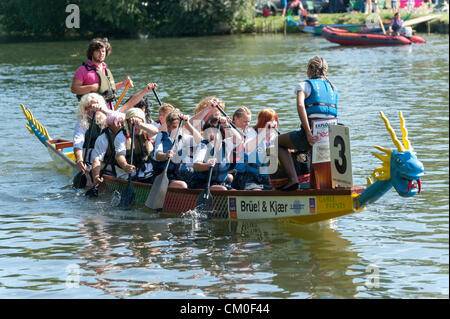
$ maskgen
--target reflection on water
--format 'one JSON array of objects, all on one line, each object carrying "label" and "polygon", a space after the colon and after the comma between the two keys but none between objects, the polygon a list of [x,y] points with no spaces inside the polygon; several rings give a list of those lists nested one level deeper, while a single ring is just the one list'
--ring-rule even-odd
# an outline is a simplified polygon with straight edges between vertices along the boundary
[{"label": "reflection on water", "polygon": [[[448,298],[448,122],[449,79],[448,62],[448,36],[435,35],[425,36],[428,44],[399,47],[359,48],[334,45],[321,38],[305,36],[244,36],[144,40],[113,40],[113,54],[107,60],[118,82],[130,75],[136,87],[131,93],[138,92],[148,81],[157,81],[160,98],[189,113],[201,98],[215,94],[226,102],[226,111],[231,113],[242,104],[253,110],[253,124],[258,111],[269,106],[277,110],[283,133],[298,127],[293,89],[299,80],[304,78],[307,60],[314,55],[322,55],[329,62],[329,78],[339,91],[339,112],[342,123],[349,125],[355,185],[365,185],[365,179],[381,162],[371,155],[374,144],[389,148],[395,147],[377,111],[382,110],[389,119],[393,128],[400,134],[399,109],[403,112],[411,143],[425,167],[422,194],[405,201],[392,191],[380,201],[363,212],[328,222],[305,226],[282,222],[244,222],[206,221],[153,214],[143,208],[124,213],[113,208],[111,195],[89,201],[82,191],[71,190],[69,177],[56,171],[45,149],[26,130],[19,103],[24,103],[47,128],[52,137],[71,138],[77,103],[69,88],[74,71],[84,58],[87,42],[0,44],[0,109],[5,119],[0,140],[0,296],[31,298],[59,297],[68,298],[91,297],[116,298],[244,298],[252,297],[297,298]],[[71,288],[70,284],[79,278],[79,286]]]},{"label": "reflection on water", "polygon": [[[82,285],[102,290],[107,294],[119,297],[140,296],[152,297],[157,296],[164,291],[165,297],[209,297],[234,298],[242,296],[255,297],[276,297],[280,298],[329,296],[354,297],[359,287],[351,281],[361,270],[349,270],[352,266],[361,262],[356,253],[348,250],[350,241],[339,237],[340,233],[330,228],[328,224],[306,226],[280,222],[228,222],[200,223],[195,220],[157,220],[147,224],[117,223],[112,224],[100,219],[85,219],[80,226],[80,232],[86,241],[82,249],[77,252],[85,261],[79,264],[84,273]],[[126,276],[129,280],[120,280]],[[127,276],[128,272],[136,275]]]}]

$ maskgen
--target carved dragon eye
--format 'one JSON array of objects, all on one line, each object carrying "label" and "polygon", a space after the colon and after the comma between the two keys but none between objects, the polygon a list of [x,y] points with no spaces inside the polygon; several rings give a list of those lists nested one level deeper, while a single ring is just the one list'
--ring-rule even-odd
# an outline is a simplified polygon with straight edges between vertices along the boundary
[{"label": "carved dragon eye", "polygon": [[396,158],[395,160],[398,164],[402,164],[402,162],[400,158]]}]

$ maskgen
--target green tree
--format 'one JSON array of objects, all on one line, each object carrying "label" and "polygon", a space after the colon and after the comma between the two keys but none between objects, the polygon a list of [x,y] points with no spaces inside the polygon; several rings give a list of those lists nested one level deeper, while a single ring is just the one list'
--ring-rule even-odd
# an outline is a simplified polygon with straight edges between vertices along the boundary
[{"label": "green tree", "polygon": [[[216,34],[229,33],[237,29],[242,29],[242,26],[251,21],[254,15],[253,0],[94,0],[0,0],[0,21],[5,32],[12,34],[20,34],[24,36],[46,36],[59,37],[68,33],[83,36],[134,36],[138,33],[149,33],[154,36],[170,36]],[[80,11],[80,29],[68,29],[65,25],[66,18],[70,14],[65,11],[67,4],[77,4]]]},{"label": "green tree", "polygon": [[244,24],[254,16],[253,1],[249,0],[186,0],[182,1],[176,0],[161,0],[159,1],[148,1],[146,4],[150,24],[148,29],[151,34],[160,35],[192,35],[215,34],[228,33]]}]

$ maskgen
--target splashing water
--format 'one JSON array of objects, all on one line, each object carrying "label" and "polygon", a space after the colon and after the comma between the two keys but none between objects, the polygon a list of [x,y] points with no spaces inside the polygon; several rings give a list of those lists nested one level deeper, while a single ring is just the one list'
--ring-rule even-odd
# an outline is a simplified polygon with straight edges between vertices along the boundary
[{"label": "splashing water", "polygon": [[115,190],[113,193],[110,204],[111,204],[111,206],[115,207],[119,205],[121,199],[121,195],[119,191]]},{"label": "splashing water", "polygon": [[181,218],[195,220],[206,220],[210,219],[208,212],[203,211],[200,209],[196,208],[187,211],[181,214]]}]

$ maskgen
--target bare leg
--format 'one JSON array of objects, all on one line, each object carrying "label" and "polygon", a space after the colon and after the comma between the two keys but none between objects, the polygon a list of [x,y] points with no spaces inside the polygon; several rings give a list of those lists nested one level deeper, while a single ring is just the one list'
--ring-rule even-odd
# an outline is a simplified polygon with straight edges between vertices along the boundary
[{"label": "bare leg", "polygon": [[187,186],[186,182],[178,180],[174,180],[176,181],[171,182],[169,186],[171,188],[177,188],[186,189],[187,187]]},{"label": "bare leg", "polygon": [[289,133],[279,135],[278,140],[278,156],[280,161],[285,169],[288,176],[288,184],[285,186],[289,186],[293,184],[298,183],[298,178],[296,173],[295,166],[290,153],[289,154],[288,148],[296,149],[295,148],[290,139]]},{"label": "bare leg", "polygon": [[220,191],[224,190],[228,190],[227,189],[225,186],[219,185],[213,185],[209,187],[211,188],[209,189],[214,190],[222,190]]}]

